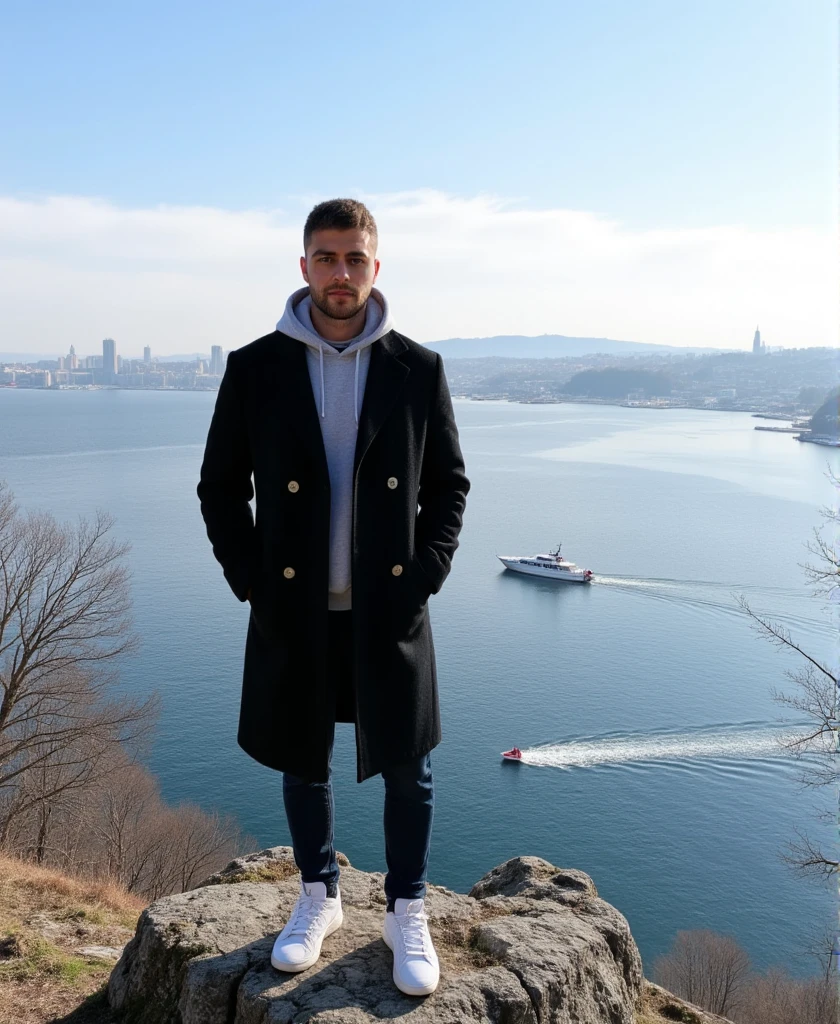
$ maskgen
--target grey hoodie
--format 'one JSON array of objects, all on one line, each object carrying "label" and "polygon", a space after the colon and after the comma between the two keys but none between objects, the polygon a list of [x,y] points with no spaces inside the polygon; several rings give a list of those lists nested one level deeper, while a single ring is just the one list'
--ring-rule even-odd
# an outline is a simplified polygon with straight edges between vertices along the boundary
[{"label": "grey hoodie", "polygon": [[330,610],[347,610],[351,608],[352,489],[356,439],[370,357],[370,346],[393,328],[388,302],[380,291],[374,288],[367,303],[365,325],[358,336],[341,345],[327,341],[317,334],[312,324],[309,288],[305,287],[293,293],[287,301],[283,315],[277,324],[277,330],[307,346],[307,364],[314,397],[317,407],[327,459],[331,491],[329,606]]}]

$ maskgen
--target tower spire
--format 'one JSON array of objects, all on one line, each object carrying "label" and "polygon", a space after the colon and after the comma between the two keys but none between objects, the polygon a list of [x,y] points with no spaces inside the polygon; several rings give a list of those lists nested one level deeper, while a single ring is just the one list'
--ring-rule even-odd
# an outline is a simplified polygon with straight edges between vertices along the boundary
[{"label": "tower spire", "polygon": [[753,349],[752,347],[753,354],[761,354],[762,350],[762,343],[760,333],[758,326],[756,326],[753,342]]}]

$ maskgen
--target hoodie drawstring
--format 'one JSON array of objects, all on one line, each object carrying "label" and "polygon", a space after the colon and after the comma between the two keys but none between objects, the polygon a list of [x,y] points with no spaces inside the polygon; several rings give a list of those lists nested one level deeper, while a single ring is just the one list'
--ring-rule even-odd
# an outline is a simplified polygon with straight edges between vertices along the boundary
[{"label": "hoodie drawstring", "polygon": [[359,422],[358,395],[359,365],[360,352],[357,348],[356,353],[354,387],[354,408],[356,425],[358,426]]},{"label": "hoodie drawstring", "polygon": [[325,419],[325,395],[324,372],[323,347],[322,345],[319,346],[320,366],[320,381],[321,403],[321,417]]},{"label": "hoodie drawstring", "polygon": [[[359,421],[359,405],[358,401],[359,385],[360,354],[361,350],[357,349],[356,352],[354,381],[354,410],[355,422],[358,427]],[[319,348],[320,385],[321,401],[321,417],[325,419],[325,386],[324,371],[323,344]]]}]

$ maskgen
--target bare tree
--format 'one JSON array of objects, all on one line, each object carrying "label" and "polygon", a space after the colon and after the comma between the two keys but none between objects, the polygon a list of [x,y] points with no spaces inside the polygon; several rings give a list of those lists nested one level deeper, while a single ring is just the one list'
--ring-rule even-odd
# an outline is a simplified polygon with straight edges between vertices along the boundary
[{"label": "bare tree", "polygon": [[726,1017],[739,1024],[840,1024],[835,979],[829,971],[815,978],[795,979],[779,968],[772,968],[763,974],[751,972],[748,954],[733,940],[710,931],[679,931],[670,950],[653,964],[653,976],[656,982],[680,997],[706,1010]]},{"label": "bare tree", "polygon": [[0,846],[37,862],[115,881],[150,898],[188,888],[242,851],[242,838],[235,820],[188,804],[173,809],[163,802],[156,779],[137,761],[142,744],[151,730],[157,705],[156,697],[141,701],[116,696],[115,660],[135,648],[136,638],[131,630],[129,580],[125,559],[127,546],[110,538],[113,520],[103,512],[72,527],[59,525],[49,514],[21,514],[7,486],[0,482]]},{"label": "bare tree", "polygon": [[[815,588],[815,592],[824,594],[830,600],[836,600],[840,593],[840,547],[827,541],[821,530],[826,526],[834,527],[835,535],[840,523],[840,504],[833,506],[825,506],[820,510],[824,523],[823,528],[815,528],[813,540],[807,545],[808,549],[817,559],[817,564],[808,563],[802,566],[808,578]],[[840,479],[829,466],[826,475],[832,485],[840,493]]]},{"label": "bare tree", "polygon": [[[153,898],[188,889],[244,851],[253,840],[243,838],[235,819],[189,805],[169,806],[162,799],[157,780],[148,770],[120,752],[109,758],[110,768],[86,788],[65,791],[47,801],[31,802],[28,810],[15,817],[6,842],[9,852],[81,875],[112,880],[130,892]],[[28,783],[40,783],[39,771],[27,777]]]},{"label": "bare tree", "polygon": [[139,893],[153,899],[165,894],[186,890],[243,851],[243,839],[235,819],[191,805],[169,806],[162,799],[157,781],[145,768],[127,761],[110,772],[99,784],[86,805],[88,843],[84,857],[98,876],[113,879],[129,891]]},{"label": "bare tree", "polygon": [[[797,658],[798,668],[785,670],[785,676],[794,686],[792,693],[772,689],[773,700],[807,719],[810,724],[806,730],[784,736],[779,740],[784,750],[799,762],[799,782],[805,788],[836,787],[840,777],[837,758],[838,700],[838,677],[835,671],[793,638],[786,627],[754,611],[742,595],[736,601],[748,616],[755,631],[780,650]],[[838,609],[840,598],[840,547],[832,546],[819,529],[814,529],[814,540],[806,546],[819,562],[802,566],[814,589],[814,594],[826,598],[830,609]],[[840,864],[836,856],[826,851],[803,830],[798,828],[795,839],[788,844],[785,861],[806,875],[826,879],[837,875]],[[836,529],[840,522],[840,508],[825,507],[820,511],[825,525]],[[827,476],[834,487],[840,489],[840,479],[829,469]],[[817,817],[828,819],[831,815],[827,812]]]},{"label": "bare tree", "polygon": [[148,830],[144,827],[153,817],[160,803],[159,789],[156,780],[139,765],[127,764],[109,776],[100,788],[101,792],[99,803],[95,807],[96,815],[91,824],[91,832],[97,836],[102,866],[108,877],[123,885],[129,891],[138,891],[142,883],[146,861],[150,853]]},{"label": "bare tree", "polygon": [[679,931],[670,951],[656,960],[653,969],[654,980],[678,996],[704,1009],[722,1016],[731,1016],[738,1006],[739,999],[751,970],[748,954],[732,939],[707,930]]},{"label": "bare tree", "polygon": [[174,835],[176,859],[179,865],[179,874],[177,882],[178,891],[186,891],[197,884],[217,867],[227,863],[241,852],[242,839],[238,825],[232,817],[221,815],[215,811],[208,813],[201,810],[198,806],[186,804],[177,808]]},{"label": "bare tree", "polygon": [[832,978],[825,976],[800,980],[792,978],[780,969],[772,969],[765,974],[754,977],[746,987],[742,997],[742,1004],[736,1018],[738,1024],[839,1024],[837,995]]},{"label": "bare tree", "polygon": [[114,520],[102,511],[90,522],[81,519],[75,527],[60,525],[50,514],[24,514],[19,510],[8,487],[0,481],[0,846],[5,843],[16,818],[40,807],[42,840],[35,844],[43,857],[49,831],[52,802],[69,792],[89,787],[106,767],[108,752],[147,733],[153,722],[157,699],[141,701],[113,695],[116,677],[109,666],[136,645],[129,618],[130,600],[125,556],[127,547],[108,536]]}]

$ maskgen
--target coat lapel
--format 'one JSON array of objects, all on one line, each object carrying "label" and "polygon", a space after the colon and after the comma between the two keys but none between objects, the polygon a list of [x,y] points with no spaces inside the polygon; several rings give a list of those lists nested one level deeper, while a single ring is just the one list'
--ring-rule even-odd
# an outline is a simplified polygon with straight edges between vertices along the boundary
[{"label": "coat lapel", "polygon": [[315,398],[308,370],[305,345],[277,331],[277,343],[273,351],[275,358],[266,380],[269,407],[278,410],[283,425],[291,428],[297,436],[302,446],[314,459],[324,478],[328,479],[327,461]]},{"label": "coat lapel", "polygon": [[[280,410],[283,422],[293,430],[306,450],[312,455],[327,480],[328,469],[320,422],[307,364],[305,345],[277,331],[270,372],[266,374],[265,385],[269,406]],[[395,405],[410,373],[409,367],[398,358],[407,346],[394,332],[389,332],[371,346],[371,357],[366,381],[355,450],[354,473]]]},{"label": "coat lapel", "polygon": [[357,436],[354,465],[354,476],[371,444],[393,408],[410,373],[410,368],[398,358],[407,346],[394,332],[389,332],[371,346],[371,356]]}]

